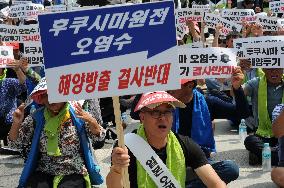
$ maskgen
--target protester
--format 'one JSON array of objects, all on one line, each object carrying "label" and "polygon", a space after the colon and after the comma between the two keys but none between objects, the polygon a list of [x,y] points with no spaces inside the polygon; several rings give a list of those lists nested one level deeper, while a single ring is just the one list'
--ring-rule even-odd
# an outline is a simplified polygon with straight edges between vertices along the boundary
[{"label": "protester", "polygon": [[24,156],[26,155],[27,157],[23,171],[19,181],[19,187],[68,187],[90,187],[94,183],[96,178],[101,179],[97,171],[89,145],[87,136],[91,138],[93,142],[103,140],[105,135],[105,131],[89,113],[85,112],[79,104],[75,105],[75,110],[68,102],[54,103],[49,103],[45,78],[43,78],[39,84],[31,94],[31,98],[36,102],[44,106],[24,119],[24,103],[13,113],[13,123],[8,138],[10,147],[20,149]]},{"label": "protester", "polygon": [[21,62],[17,60],[14,60],[14,62],[10,64],[9,63],[9,68],[12,68],[16,74],[18,79],[14,78],[6,78],[7,68],[0,68],[0,131],[0,140],[4,140],[4,145],[7,145],[7,136],[12,124],[12,118],[13,113],[17,107],[17,96],[19,96],[22,92],[26,91],[25,78],[26,80],[26,78],[20,67]]},{"label": "protester", "polygon": [[272,181],[280,187],[284,187],[284,104],[278,104],[273,111],[272,115],[273,120],[272,127],[273,134],[278,138],[279,150],[279,161],[277,167],[273,168],[272,172],[271,173],[271,177]]},{"label": "protester", "polygon": [[[152,148],[173,175],[181,187],[185,187],[186,167],[192,167],[196,173],[206,186],[211,187],[226,187],[224,182],[220,179],[212,167],[208,164],[205,156],[201,149],[191,139],[175,134],[171,131],[173,120],[172,112],[175,107],[185,107],[185,105],[165,92],[155,92],[153,93],[143,94],[139,102],[136,107],[135,111],[139,111],[139,114],[141,125],[135,133],[144,139]],[[126,148],[114,147],[112,155],[112,166],[106,180],[107,186],[111,188],[116,187],[122,187],[121,182],[123,168],[128,168],[129,176],[131,187],[155,187],[154,183],[138,161],[136,161],[136,157]],[[142,102],[150,98],[157,98],[146,104]],[[163,94],[163,97],[158,100],[156,99]]]},{"label": "protester", "polygon": [[[272,165],[277,165],[278,161],[278,149],[275,147],[277,143],[277,139],[274,137],[271,126],[272,112],[276,105],[284,102],[283,85],[283,69],[279,68],[268,68],[263,70],[265,74],[264,76],[255,78],[247,82],[244,87],[244,91],[246,95],[251,97],[254,121],[254,125],[257,129],[255,135],[249,135],[245,140],[245,145],[246,149],[250,151],[249,156],[249,165],[261,164],[262,158],[262,153],[263,143],[268,143],[272,148],[272,157],[271,159]],[[239,85],[243,84],[240,81]]]}]

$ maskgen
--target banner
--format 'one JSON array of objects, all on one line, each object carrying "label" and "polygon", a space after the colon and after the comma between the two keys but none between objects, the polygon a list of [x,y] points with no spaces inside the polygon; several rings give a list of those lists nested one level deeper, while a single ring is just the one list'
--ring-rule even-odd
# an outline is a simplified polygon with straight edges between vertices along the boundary
[{"label": "banner", "polygon": [[51,6],[47,6],[44,8],[45,12],[63,12],[67,10],[67,9],[66,5],[55,5]]},{"label": "banner", "polygon": [[250,22],[254,22],[256,19],[256,17],[253,9],[225,9],[221,10],[221,17],[233,22],[236,22],[241,24],[243,21]]},{"label": "banner", "polygon": [[180,74],[181,78],[203,79],[206,78],[229,78],[237,65],[236,56],[233,49],[227,48],[189,48],[181,47],[177,50],[179,55],[178,57],[180,70]]},{"label": "banner", "polygon": [[36,18],[38,15],[40,11],[41,13],[44,9],[43,5],[39,4],[18,4],[20,5],[11,6],[10,8],[9,17],[12,18]]},{"label": "banner", "polygon": [[258,18],[257,16],[256,22],[262,25],[263,27],[263,31],[278,31],[277,24],[277,20],[278,18],[273,17],[259,16]]},{"label": "banner", "polygon": [[176,20],[176,24],[179,25],[184,25],[189,21],[202,22],[203,20],[204,11],[203,11],[199,9],[187,8],[184,8],[180,9],[176,9],[175,14]]},{"label": "banner", "polygon": [[284,12],[282,11],[281,10],[281,2],[279,1],[271,1],[273,2],[269,2],[269,8],[272,12],[277,14],[278,13]]},{"label": "banner", "polygon": [[164,2],[147,3],[124,6],[105,7],[96,9],[50,14],[39,15],[39,22],[45,65],[45,70],[48,86],[49,102],[57,102],[115,96],[142,93],[155,90],[159,90],[176,89],[180,87],[179,83],[178,70],[176,59],[176,33],[174,11],[174,4],[170,1],[162,1]]},{"label": "banner", "polygon": [[0,10],[1,14],[5,17],[7,17],[9,14],[10,10],[9,6],[6,7]]},{"label": "banner", "polygon": [[269,42],[265,42],[261,43],[263,45],[256,45],[252,43],[243,44],[243,48],[244,55],[250,62],[252,66],[252,68],[284,68],[284,41],[279,41],[281,42],[272,42],[274,43]]},{"label": "banner", "polygon": [[244,59],[245,56],[244,56],[242,48],[244,44],[249,43],[253,43],[251,44],[257,45],[256,43],[270,42],[272,43],[280,41],[284,41],[284,36],[262,36],[260,37],[254,37],[242,38],[234,39],[233,42],[234,48],[236,49],[237,57],[239,57],[239,59]]},{"label": "banner", "polygon": [[0,46],[0,68],[4,68],[9,67],[9,64],[13,62],[14,58],[13,51],[13,47],[11,46]]},{"label": "banner", "polygon": [[240,32],[242,28],[242,26],[234,22],[229,21],[217,15],[210,13],[205,13],[204,20],[209,28],[215,28],[217,24],[222,24],[223,26],[222,30],[221,28],[221,33],[226,36],[230,31],[235,31]]},{"label": "banner", "polygon": [[0,31],[1,41],[4,42],[17,42],[22,43],[27,42],[34,43],[38,43],[40,42],[40,38],[39,29],[38,25],[22,25],[18,26],[12,25],[0,24]]},{"label": "banner", "polygon": [[43,56],[42,47],[41,43],[31,43],[27,42],[23,44],[24,48],[23,52],[22,57],[24,57],[28,58],[29,64],[30,67],[35,66],[43,66],[44,64],[44,60]]}]

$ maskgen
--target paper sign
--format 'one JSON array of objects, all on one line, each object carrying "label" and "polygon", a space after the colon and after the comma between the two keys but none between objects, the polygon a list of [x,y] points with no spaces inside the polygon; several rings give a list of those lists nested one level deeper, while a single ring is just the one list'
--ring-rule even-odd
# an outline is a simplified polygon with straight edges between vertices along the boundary
[{"label": "paper sign", "polygon": [[0,31],[1,41],[6,42],[17,42],[22,43],[26,42],[33,43],[39,43],[40,41],[40,37],[38,25],[22,25],[18,26],[12,25],[0,24]]},{"label": "paper sign", "polygon": [[31,1],[22,1],[18,0],[20,1],[16,0],[12,0],[12,4],[15,5],[26,4],[30,4],[33,2]]},{"label": "paper sign", "polygon": [[256,45],[252,43],[243,44],[243,48],[244,55],[250,62],[253,68],[284,68],[284,42],[282,41],[280,42],[275,42],[271,43],[271,42],[266,43],[268,42],[260,43],[263,45]]},{"label": "paper sign", "polygon": [[203,11],[199,9],[187,8],[183,8],[181,9],[176,9],[175,15],[176,19],[176,24],[179,25],[183,25],[187,23],[185,22],[191,21],[202,22],[204,13]]},{"label": "paper sign", "polygon": [[45,12],[63,12],[67,10],[67,9],[66,5],[55,5],[51,6],[47,6],[44,8]]},{"label": "paper sign", "polygon": [[28,58],[29,64],[30,67],[35,66],[43,66],[44,64],[44,60],[43,56],[42,47],[41,43],[32,43],[26,42],[25,44],[24,42],[24,46],[23,55],[21,56]]},{"label": "paper sign", "polygon": [[281,9],[281,2],[279,1],[271,1],[273,2],[269,2],[269,9],[272,10],[273,13],[278,13],[282,12]]},{"label": "paper sign", "polygon": [[223,26],[222,30],[221,28],[221,33],[226,36],[230,31],[235,31],[240,32],[242,26],[234,22],[231,22],[217,15],[209,13],[205,13],[204,20],[205,21],[207,26],[211,28],[216,28],[214,27],[218,24],[222,24]]},{"label": "paper sign", "polygon": [[283,29],[284,29],[284,19],[278,19],[277,22],[277,27]]},{"label": "paper sign", "polygon": [[242,38],[234,39],[233,41],[233,45],[234,47],[237,51],[237,57],[239,57],[239,59],[244,59],[244,55],[242,49],[243,44],[250,43],[254,43],[252,44],[257,45],[256,43],[270,42],[275,43],[273,42],[284,41],[284,36],[262,36],[260,37],[254,37]]},{"label": "paper sign", "polygon": [[242,21],[250,22],[254,22],[256,19],[256,17],[253,9],[223,9],[221,12],[221,17],[233,22],[242,23]]},{"label": "paper sign", "polygon": [[263,31],[276,31],[278,30],[277,25],[277,18],[271,17],[260,16],[258,17],[257,18],[256,22],[262,25],[263,29]]},{"label": "paper sign", "polygon": [[0,10],[4,17],[7,17],[9,14],[10,10],[9,6],[6,7]]},{"label": "paper sign", "polygon": [[13,51],[13,47],[9,46],[0,46],[0,68],[10,67],[9,66],[9,64],[13,62],[14,58]]},{"label": "paper sign", "polygon": [[39,4],[18,4],[20,5],[11,6],[10,9],[9,17],[12,18],[34,18],[38,16],[39,12],[42,12],[44,9],[43,5]]},{"label": "paper sign", "polygon": [[233,49],[227,48],[187,48],[181,47],[177,50],[179,55],[178,58],[180,70],[180,74],[181,78],[203,79],[204,78],[229,78],[237,65],[236,56]]},{"label": "paper sign", "polygon": [[105,7],[97,9],[68,12],[51,14],[39,15],[39,23],[45,63],[45,71],[48,83],[49,102],[55,102],[115,96],[122,95],[140,93],[156,90],[166,90],[180,87],[179,83],[178,70],[176,59],[176,33],[174,11],[174,4],[170,1],[162,1],[164,2],[147,3],[125,6]]},{"label": "paper sign", "polygon": [[210,5],[209,4],[205,5],[192,4],[192,9],[196,9],[201,10],[204,12],[209,12],[210,10]]}]

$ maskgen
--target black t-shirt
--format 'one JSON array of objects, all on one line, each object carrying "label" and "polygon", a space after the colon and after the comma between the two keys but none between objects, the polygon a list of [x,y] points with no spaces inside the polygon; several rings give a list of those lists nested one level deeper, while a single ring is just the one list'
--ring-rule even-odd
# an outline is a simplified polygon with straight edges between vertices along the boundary
[{"label": "black t-shirt", "polygon": [[194,100],[191,100],[190,102],[186,104],[186,108],[179,108],[179,125],[178,134],[191,137],[192,120],[192,116],[193,106]]},{"label": "black t-shirt", "polygon": [[[196,169],[204,165],[208,164],[207,158],[206,157],[204,153],[201,149],[199,145],[198,145],[190,138],[186,136],[178,135],[176,135],[180,143],[184,153],[185,159],[186,167],[191,167],[192,169]],[[128,150],[130,158],[130,164],[128,168],[129,178],[130,182],[130,186],[131,188],[138,187],[137,184],[137,172],[136,159],[132,152]],[[154,148],[153,149],[156,153],[162,160],[166,165],[166,160],[167,156],[166,151],[166,147],[163,148],[158,150]],[[114,145],[117,146],[117,143]]]}]

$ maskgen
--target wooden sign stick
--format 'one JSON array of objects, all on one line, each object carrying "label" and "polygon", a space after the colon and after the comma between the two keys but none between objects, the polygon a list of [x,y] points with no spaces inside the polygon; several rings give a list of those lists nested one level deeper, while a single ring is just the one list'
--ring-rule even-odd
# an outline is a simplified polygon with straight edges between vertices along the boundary
[{"label": "wooden sign stick", "polygon": [[[113,103],[114,114],[115,116],[116,129],[118,141],[118,146],[122,148],[126,147],[125,146],[124,141],[124,136],[122,124],[121,119],[121,113],[120,108],[119,97],[115,96],[116,97],[112,97]],[[128,172],[128,168],[124,168],[122,171],[122,179],[123,187],[126,188],[130,188],[129,176]]]}]

